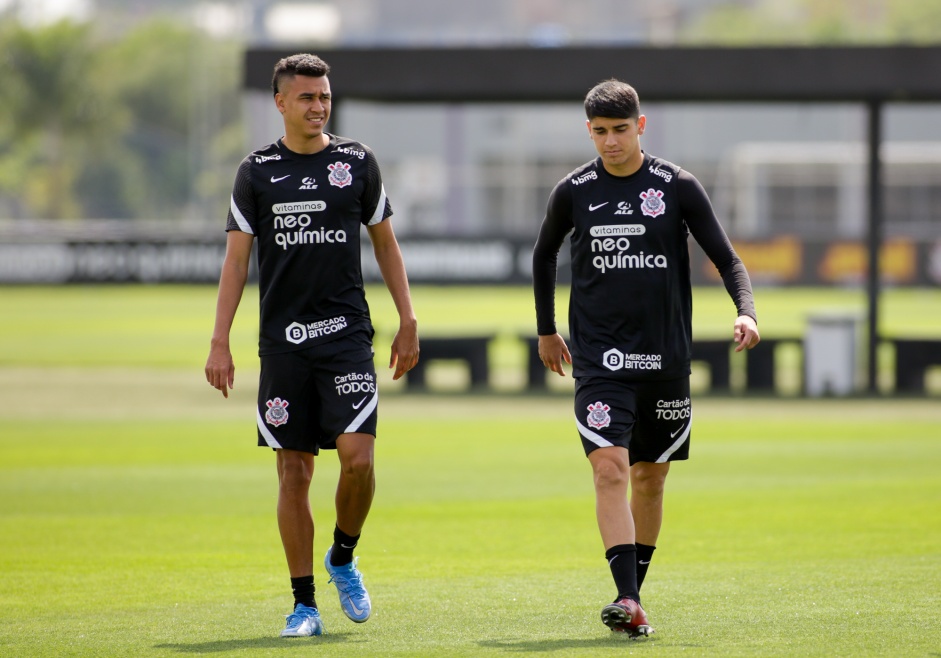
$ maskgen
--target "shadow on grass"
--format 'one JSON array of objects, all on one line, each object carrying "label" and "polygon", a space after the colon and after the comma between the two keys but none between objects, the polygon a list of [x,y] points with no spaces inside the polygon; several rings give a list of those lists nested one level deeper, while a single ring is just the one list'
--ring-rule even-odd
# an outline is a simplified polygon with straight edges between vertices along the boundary
[{"label": "shadow on grass", "polygon": [[359,638],[353,639],[351,635],[344,633],[332,633],[318,637],[299,638],[264,637],[251,639],[237,639],[190,643],[171,643],[154,645],[153,649],[167,650],[182,654],[211,654],[243,649],[279,649],[290,650],[297,649],[299,644],[322,645],[330,645],[366,641]]},{"label": "shadow on grass", "polygon": [[602,648],[626,644],[639,649],[647,645],[652,651],[656,644],[656,638],[652,637],[634,640],[626,636],[613,634],[605,637],[574,639],[557,639],[518,641],[505,641],[497,640],[481,641],[476,643],[483,648],[496,649],[508,652],[552,652],[579,649]]}]

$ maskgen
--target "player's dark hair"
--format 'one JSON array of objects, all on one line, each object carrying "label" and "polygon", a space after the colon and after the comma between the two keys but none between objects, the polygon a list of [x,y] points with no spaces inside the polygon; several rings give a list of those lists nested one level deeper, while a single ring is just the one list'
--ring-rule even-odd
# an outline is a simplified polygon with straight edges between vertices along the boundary
[{"label": "player's dark hair", "polygon": [[586,96],[584,103],[586,115],[589,120],[597,117],[623,119],[637,119],[640,114],[640,106],[639,97],[635,89],[627,83],[614,79],[609,79],[598,84],[590,90]]},{"label": "player's dark hair", "polygon": [[330,71],[329,65],[316,55],[301,53],[280,59],[275,66],[271,83],[273,94],[278,94],[281,81],[286,78],[298,75],[313,77],[322,77],[328,75]]}]

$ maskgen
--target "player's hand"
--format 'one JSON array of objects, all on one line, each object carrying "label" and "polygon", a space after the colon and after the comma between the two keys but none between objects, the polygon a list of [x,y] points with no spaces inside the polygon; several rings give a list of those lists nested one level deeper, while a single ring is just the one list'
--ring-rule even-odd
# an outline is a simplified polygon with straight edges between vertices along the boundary
[{"label": "player's hand", "polygon": [[392,379],[396,381],[417,364],[420,350],[417,329],[417,323],[401,324],[392,342],[389,368],[396,368]]},{"label": "player's hand", "polygon": [[224,397],[228,398],[228,389],[234,388],[234,377],[235,369],[233,360],[228,345],[212,344],[205,368],[206,378],[209,384],[218,390],[221,391]]},{"label": "player's hand", "polygon": [[761,341],[755,320],[748,316],[739,316],[735,322],[733,332],[733,340],[738,344],[734,352],[739,352],[745,349],[751,349]]},{"label": "player's hand", "polygon": [[572,358],[563,338],[557,333],[552,335],[538,336],[538,353],[541,360],[548,369],[564,377],[565,373],[562,364],[563,360],[570,365],[572,364]]}]

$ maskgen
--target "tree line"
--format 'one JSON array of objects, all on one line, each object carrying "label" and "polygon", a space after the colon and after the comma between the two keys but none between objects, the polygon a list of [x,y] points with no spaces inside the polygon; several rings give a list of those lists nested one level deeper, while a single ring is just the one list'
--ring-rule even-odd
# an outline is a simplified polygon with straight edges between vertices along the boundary
[{"label": "tree line", "polygon": [[[0,19],[0,218],[87,219],[217,219],[227,206],[234,172],[247,147],[241,112],[241,41],[217,39],[185,22],[150,18],[119,34],[103,34],[105,27],[67,22],[28,28],[8,16]],[[941,42],[941,0],[730,0],[699,15],[676,34],[678,44],[717,45],[927,44]]]},{"label": "tree line", "polygon": [[217,217],[230,192],[233,172],[244,152],[239,71],[241,44],[216,40],[184,24],[162,20],[145,22],[114,39],[96,34],[92,26],[65,21],[32,29],[10,20],[0,25],[0,174],[0,218],[82,219],[107,218],[149,219]]},{"label": "tree line", "polygon": [[941,3],[937,0],[753,0],[749,2],[731,1],[719,4],[703,14],[684,29],[679,38],[682,42],[720,46],[769,45],[817,46],[822,45],[927,45],[941,43]]}]

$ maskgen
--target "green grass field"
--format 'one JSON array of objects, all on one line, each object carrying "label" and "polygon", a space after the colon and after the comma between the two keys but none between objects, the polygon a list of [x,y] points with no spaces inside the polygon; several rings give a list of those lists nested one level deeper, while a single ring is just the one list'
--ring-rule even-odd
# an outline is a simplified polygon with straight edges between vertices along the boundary
[{"label": "green grass field", "polygon": [[[191,373],[203,366],[213,322],[215,288],[210,286],[79,286],[63,288],[39,287],[0,287],[0,367],[178,369]],[[527,287],[467,288],[418,286],[412,292],[422,335],[482,334],[496,336],[491,353],[494,387],[507,393],[525,388],[525,347],[519,338],[535,332],[532,294]],[[865,312],[865,295],[860,289],[793,289],[771,288],[755,290],[760,327],[763,337],[803,337],[809,315],[824,311]],[[895,289],[887,291],[882,300],[881,331],[885,337],[941,337],[941,289]],[[730,338],[735,309],[722,287],[698,288],[694,295],[694,338]],[[257,366],[257,287],[247,288],[232,334],[232,347],[237,366],[251,383]],[[381,286],[372,286],[367,290],[377,332],[377,364],[383,366],[397,321],[389,296]],[[799,355],[784,348],[781,366],[786,371],[782,387],[787,395],[799,392]],[[443,389],[460,389],[467,379],[444,363],[439,377],[435,366],[430,369],[429,382]],[[882,390],[892,389],[892,354],[880,354]],[[560,330],[566,332],[567,289],[559,288],[557,310]],[[928,374],[929,389],[941,391],[941,368]],[[380,378],[386,392],[401,391],[400,382]],[[553,390],[566,391],[569,383],[552,378]],[[694,389],[697,374],[694,363]]]},{"label": "green grass field", "polygon": [[[941,477],[941,407],[936,398],[833,401],[697,397],[691,461],[675,465],[669,481],[665,526],[643,595],[656,635],[638,643],[611,634],[598,621],[599,608],[614,595],[594,521],[590,471],[570,422],[570,403],[565,395],[386,395],[380,407],[376,502],[361,543],[361,565],[373,598],[376,616],[363,626],[345,620],[320,563],[317,567],[318,598],[329,636],[285,641],[277,637],[290,603],[289,584],[274,517],[276,479],[271,452],[253,446],[255,298],[246,297],[233,338],[241,369],[229,401],[207,386],[201,374],[211,324],[214,290],[182,287],[84,288],[0,288],[0,656],[485,656],[489,655],[836,656],[938,656],[941,652]],[[511,288],[486,297],[481,291],[418,289],[415,296],[424,331],[464,331],[468,324],[509,337],[528,331],[532,311],[528,296]],[[938,292],[898,291],[899,298],[886,300],[886,331],[926,336],[937,326]],[[846,293],[773,300],[771,292],[758,294],[763,332],[799,333],[807,309],[847,302]],[[337,459],[329,452],[318,460],[312,499],[318,524],[317,558],[329,547]],[[699,296],[696,331],[723,333],[731,308],[710,290]],[[371,295],[380,332],[389,332],[387,303],[380,294]]]}]

